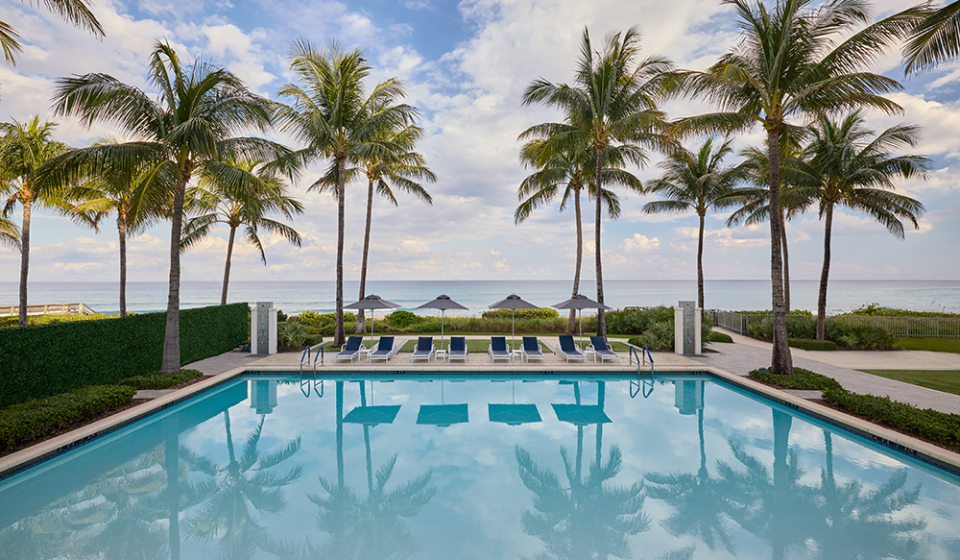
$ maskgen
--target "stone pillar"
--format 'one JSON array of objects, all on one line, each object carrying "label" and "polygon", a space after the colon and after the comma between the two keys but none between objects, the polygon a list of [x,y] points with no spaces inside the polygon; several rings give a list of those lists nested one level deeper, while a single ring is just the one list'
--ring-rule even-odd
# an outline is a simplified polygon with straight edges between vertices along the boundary
[{"label": "stone pillar", "polygon": [[258,302],[251,312],[251,353],[264,355],[277,353],[277,309],[272,306],[272,302]]},{"label": "stone pillar", "polygon": [[701,329],[701,311],[693,301],[680,301],[675,309],[675,353],[683,355],[698,355],[702,353]]}]

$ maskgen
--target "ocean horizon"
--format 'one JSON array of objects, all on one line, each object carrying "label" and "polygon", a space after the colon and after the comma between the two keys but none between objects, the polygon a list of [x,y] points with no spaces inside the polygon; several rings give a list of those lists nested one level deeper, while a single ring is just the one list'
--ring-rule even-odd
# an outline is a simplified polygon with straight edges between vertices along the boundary
[{"label": "ocean horizon", "polygon": [[[394,281],[368,281],[367,294],[376,294],[410,311],[444,293],[469,309],[449,315],[478,316],[492,304],[514,293],[540,307],[548,307],[570,298],[572,282],[563,280],[400,280]],[[827,314],[846,312],[873,303],[892,308],[960,313],[960,281],[942,280],[838,280],[829,282]],[[235,281],[230,284],[228,302],[249,302],[268,301],[288,315],[308,310],[333,312],[335,303],[335,281]],[[696,280],[609,280],[604,282],[605,303],[614,308],[675,305],[680,301],[697,301]],[[28,295],[30,304],[83,303],[100,313],[114,314],[119,312],[119,282],[30,282]],[[705,285],[705,307],[709,309],[738,310],[762,310],[771,308],[771,293],[769,280],[706,280]],[[167,282],[127,282],[127,307],[130,312],[149,312],[166,310]],[[218,281],[188,281],[181,284],[181,309],[219,304],[222,284]],[[815,280],[795,280],[790,283],[793,309],[816,310],[819,282]],[[0,305],[17,305],[18,283],[0,281]],[[358,300],[359,282],[354,280],[344,283],[344,303],[349,304]],[[596,300],[596,282],[581,282],[580,293]],[[420,314],[437,315],[437,310],[415,310]]]}]

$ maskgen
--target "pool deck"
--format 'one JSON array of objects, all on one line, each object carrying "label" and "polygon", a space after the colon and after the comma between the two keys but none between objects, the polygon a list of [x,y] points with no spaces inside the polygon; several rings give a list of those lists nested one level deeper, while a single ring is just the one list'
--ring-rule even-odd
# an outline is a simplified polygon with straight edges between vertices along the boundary
[{"label": "pool deck", "polygon": [[[811,401],[809,394],[782,392],[747,378],[748,371],[770,364],[770,344],[730,333],[735,344],[711,344],[713,352],[693,357],[682,356],[669,352],[652,353],[658,373],[678,373],[689,371],[704,371],[720,379],[822,420],[845,428],[874,441],[960,474],[960,455],[925,442],[845,414]],[[298,372],[301,353],[287,353],[263,356],[233,351],[183,366],[204,372],[205,379],[179,390],[142,392],[138,396],[152,400],[0,459],[0,477],[15,472],[95,438],[106,434],[250,371]],[[837,379],[846,388],[855,392],[885,396],[920,407],[960,414],[960,396],[937,391],[856,371],[851,368],[885,369],[960,369],[960,355],[917,351],[873,352],[812,352],[793,349],[794,365]],[[557,353],[546,353],[543,363],[500,362],[493,364],[486,352],[469,354],[466,364],[437,361],[411,363],[411,353],[395,354],[386,364],[361,361],[332,363],[333,353],[317,373],[396,373],[399,369],[413,373],[481,373],[488,372],[561,374],[565,372],[630,373],[639,371],[623,353],[621,363],[568,362]],[[539,337],[550,348],[558,347],[557,337]],[[398,348],[414,337],[397,337]],[[640,371],[649,372],[649,366]]]}]

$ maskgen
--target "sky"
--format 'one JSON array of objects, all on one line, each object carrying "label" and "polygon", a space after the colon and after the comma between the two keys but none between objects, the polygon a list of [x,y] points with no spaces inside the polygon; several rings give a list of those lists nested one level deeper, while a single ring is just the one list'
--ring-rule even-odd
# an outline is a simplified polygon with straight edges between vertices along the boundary
[{"label": "sky", "polygon": [[[520,226],[514,225],[518,186],[531,171],[518,162],[519,134],[531,125],[562,119],[553,108],[521,105],[522,91],[537,78],[570,83],[585,26],[597,44],[605,35],[639,25],[642,33],[642,55],[662,54],[681,68],[703,70],[736,43],[738,33],[731,8],[716,0],[592,0],[363,0],[354,2],[283,0],[96,0],[92,6],[107,35],[101,40],[28,3],[4,2],[0,16],[22,34],[24,50],[16,66],[0,63],[0,120],[54,119],[49,106],[57,78],[98,71],[145,89],[146,62],[156,40],[168,40],[186,60],[204,59],[233,71],[254,91],[270,98],[289,80],[289,48],[294,40],[306,39],[323,48],[334,41],[346,48],[360,47],[373,68],[370,83],[397,76],[405,82],[408,102],[418,108],[425,135],[418,148],[439,179],[426,187],[433,197],[432,207],[402,192],[396,208],[383,199],[375,199],[368,279],[573,279],[576,241],[573,208],[542,207]],[[905,109],[902,115],[868,114],[868,124],[877,131],[904,121],[922,126],[922,143],[915,152],[930,156],[935,167],[925,180],[897,181],[898,192],[917,198],[927,209],[917,230],[909,229],[901,241],[864,215],[844,208],[835,214],[831,279],[958,279],[960,268],[954,247],[960,239],[957,133],[960,129],[960,63],[950,63],[918,77],[904,78],[898,52],[892,51],[872,69],[901,81],[905,90],[889,96]],[[696,277],[697,217],[691,213],[647,215],[641,209],[653,197],[621,192],[622,214],[618,220],[603,219],[601,237],[604,279],[692,279]],[[335,278],[337,221],[335,201],[328,195],[305,191],[324,169],[316,165],[289,186],[306,210],[290,224],[304,237],[300,249],[278,237],[264,236],[267,265],[252,246],[241,243],[234,248],[231,280],[331,280]],[[96,232],[44,210],[33,213],[30,280],[117,281],[119,243],[112,216]],[[769,279],[769,226],[725,228],[726,212],[706,219],[704,266],[707,279]],[[823,223],[813,211],[788,223],[791,276],[800,279],[818,279],[823,257]],[[151,228],[128,242],[128,278],[132,281],[164,281],[168,274],[169,223]],[[348,186],[346,205],[345,277],[359,279],[367,185],[359,181]],[[183,280],[222,279],[228,231],[225,225],[183,257]],[[72,118],[59,118],[54,137],[78,148],[117,131],[109,123],[86,128]],[[593,206],[584,199],[584,280],[594,279]],[[19,254],[0,246],[0,283],[19,280]],[[711,110],[705,102],[680,100],[663,106],[671,119]],[[658,177],[660,155],[653,153],[647,167],[631,169],[644,183]],[[762,129],[757,128],[734,139],[737,149],[762,143]],[[878,17],[904,7],[902,0],[880,0],[873,5]],[[685,145],[694,150],[704,139],[692,138]],[[20,223],[19,208],[11,218]]]}]

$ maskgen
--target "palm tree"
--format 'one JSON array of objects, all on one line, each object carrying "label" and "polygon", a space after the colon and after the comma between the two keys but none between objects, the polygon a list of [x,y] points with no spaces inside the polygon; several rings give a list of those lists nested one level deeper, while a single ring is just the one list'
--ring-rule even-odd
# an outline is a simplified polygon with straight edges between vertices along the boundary
[{"label": "palm tree", "polygon": [[[0,124],[0,194],[6,198],[1,214],[5,219],[19,202],[22,209],[22,221],[19,244],[21,259],[19,298],[19,326],[27,325],[28,283],[30,248],[30,234],[32,211],[35,204],[42,206],[57,206],[55,186],[36,185],[36,173],[42,164],[69,149],[68,145],[52,140],[51,135],[57,123],[47,122],[41,123],[37,116],[24,123],[16,121]],[[7,240],[14,230],[7,224],[4,236]]]},{"label": "palm tree", "polygon": [[[348,182],[359,174],[366,176],[368,183],[365,232],[358,299],[366,297],[365,284],[367,274],[374,191],[390,202],[395,206],[399,206],[391,185],[414,196],[432,206],[432,198],[419,181],[435,183],[437,177],[426,165],[424,157],[413,149],[422,137],[423,131],[418,125],[408,124],[397,129],[380,131],[392,153],[361,161],[360,166],[347,171]],[[335,192],[339,175],[331,173],[324,178],[320,191],[330,190]],[[362,334],[366,331],[364,309],[357,312],[356,334]]]},{"label": "palm tree", "polygon": [[[49,9],[76,26],[86,29],[99,38],[103,37],[105,33],[99,22],[89,8],[90,3],[86,0],[42,0],[43,4]],[[3,50],[6,60],[12,64],[16,65],[16,56],[23,51],[18,39],[21,35],[9,24],[0,20],[0,46]]]},{"label": "palm tree", "polygon": [[[171,232],[169,285],[164,346],[161,373],[179,372],[180,363],[179,324],[180,254],[186,186],[195,174],[212,175],[219,163],[230,156],[272,161],[290,153],[281,146],[264,138],[236,136],[241,132],[253,127],[264,132],[270,123],[272,106],[268,100],[255,95],[233,74],[202,60],[185,66],[169,43],[158,41],[150,57],[149,80],[160,92],[159,100],[152,99],[143,91],[104,74],[91,74],[59,80],[54,99],[55,114],[77,116],[86,127],[97,121],[112,120],[136,140],[119,144],[99,145],[73,151],[50,166],[51,178],[76,176],[91,169],[98,170],[110,166],[157,165],[176,177],[171,194]],[[223,180],[241,180],[235,176]]]},{"label": "palm tree", "polygon": [[20,250],[20,238],[21,234],[20,229],[13,221],[1,215],[0,216],[0,245],[4,245],[18,251]]},{"label": "palm tree", "polygon": [[[578,295],[582,262],[583,242],[580,196],[582,189],[587,188],[589,196],[595,196],[596,192],[593,170],[594,159],[586,148],[552,152],[553,147],[544,140],[537,139],[527,142],[521,150],[520,159],[525,165],[530,165],[540,169],[524,179],[517,191],[521,203],[515,212],[514,221],[518,225],[527,219],[534,210],[553,201],[559,194],[562,187],[560,211],[564,210],[572,198],[574,206],[577,240],[577,247],[572,295]],[[609,167],[602,170],[604,184],[622,185],[633,190],[641,190],[641,184],[633,175],[620,169]],[[608,214],[614,220],[620,213],[619,200],[615,193],[605,188],[603,192]],[[571,310],[567,330],[571,333],[575,332],[576,310]]]},{"label": "palm tree", "polygon": [[[688,71],[676,74],[677,83],[688,95],[705,97],[719,106],[721,111],[683,119],[674,126],[674,134],[743,130],[758,122],[763,125],[767,135],[769,174],[769,215],[780,216],[780,139],[783,129],[795,119],[821,113],[836,113],[859,107],[872,107],[891,114],[902,109],[881,95],[900,89],[899,82],[864,70],[897,38],[910,28],[911,18],[901,13],[855,31],[870,21],[864,1],[856,0],[831,0],[814,9],[815,0],[779,0],[770,12],[760,0],[729,0],[736,10],[741,30],[741,42],[705,72]],[[770,219],[773,328],[772,370],[779,374],[792,374],[793,366],[787,339],[783,286],[783,268],[781,250],[781,220]]]},{"label": "palm tree", "polygon": [[[664,86],[666,73],[672,67],[667,59],[655,56],[637,62],[640,36],[635,27],[622,34],[618,33],[608,37],[603,52],[594,52],[587,28],[583,34],[574,85],[555,84],[539,78],[524,91],[523,104],[543,103],[562,109],[566,116],[565,122],[539,124],[521,134],[521,140],[542,139],[559,151],[588,147],[594,159],[594,184],[598,192],[604,192],[603,170],[607,167],[621,167],[627,162],[642,166],[648,160],[646,148],[662,148],[666,142],[661,132],[665,127],[664,114],[657,109],[656,101]],[[602,272],[601,232],[603,197],[597,196],[595,212],[595,243],[597,302],[604,303]],[[598,312],[597,335],[606,336],[605,314],[602,309]]]},{"label": "palm tree", "polygon": [[704,293],[702,260],[705,217],[708,211],[728,207],[735,203],[729,198],[736,183],[744,178],[744,170],[737,166],[723,166],[723,159],[731,153],[729,139],[714,150],[713,139],[709,138],[696,154],[684,149],[673,152],[659,165],[665,172],[660,178],[648,184],[647,192],[659,195],[664,199],[648,203],[642,208],[646,214],[694,210],[699,218],[699,227],[697,261],[698,287],[698,308],[704,310]]},{"label": "palm tree", "polygon": [[201,189],[196,193],[191,193],[205,213],[191,219],[185,226],[182,244],[184,250],[197,243],[209,234],[210,229],[217,223],[227,224],[230,228],[228,240],[221,299],[221,305],[226,305],[232,253],[237,229],[243,225],[246,240],[257,248],[265,266],[266,262],[264,250],[259,234],[263,230],[280,235],[297,247],[301,246],[301,236],[291,227],[267,217],[270,212],[280,213],[288,219],[303,212],[303,205],[287,195],[285,184],[277,177],[275,172],[256,160],[239,160],[235,158],[229,158],[223,162],[211,165],[200,179]]},{"label": "palm tree", "polygon": [[930,1],[909,9],[904,13],[911,14],[916,18],[914,28],[910,30],[909,40],[903,50],[905,66],[905,74],[919,73],[937,66],[942,63],[955,59],[960,55],[960,1],[955,1],[935,9]]},{"label": "palm tree", "polygon": [[[91,212],[98,219],[116,211],[119,252],[119,305],[121,318],[126,316],[127,247],[127,239],[141,232],[164,216],[169,205],[166,195],[171,191],[176,179],[169,166],[158,164],[134,165],[124,168],[122,162],[108,162],[66,193],[65,197],[76,201],[83,210]],[[106,140],[97,144],[120,143],[114,140]]]},{"label": "palm tree", "polygon": [[[307,146],[293,153],[291,160],[304,164],[332,159],[331,173],[337,174],[336,198],[338,202],[338,220],[336,310],[336,323],[333,342],[335,346],[343,344],[345,337],[343,322],[343,251],[345,223],[344,211],[348,164],[363,161],[389,160],[397,151],[384,132],[404,126],[415,116],[415,110],[407,105],[393,105],[392,101],[403,96],[402,84],[395,78],[376,84],[368,97],[363,82],[372,70],[358,48],[344,53],[335,43],[325,52],[318,51],[308,41],[298,41],[291,48],[291,70],[302,85],[288,84],[280,88],[279,95],[292,100],[293,106],[279,105],[277,112],[283,130]],[[321,178],[307,190],[319,190],[325,178]]]},{"label": "palm tree", "polygon": [[893,151],[906,147],[915,147],[918,142],[919,127],[902,124],[891,127],[876,135],[865,126],[863,117],[859,111],[848,115],[840,121],[833,121],[822,115],[811,128],[812,139],[806,150],[810,155],[810,167],[818,185],[817,196],[820,207],[820,215],[824,220],[824,258],[819,287],[816,334],[818,340],[824,340],[826,300],[831,254],[831,237],[834,207],[838,205],[865,212],[883,225],[898,238],[904,238],[903,219],[919,227],[917,219],[924,211],[923,205],[917,200],[891,192],[895,189],[892,179],[897,176],[905,178],[924,175],[931,162],[926,157],[914,155],[893,155]]}]

